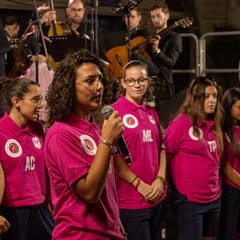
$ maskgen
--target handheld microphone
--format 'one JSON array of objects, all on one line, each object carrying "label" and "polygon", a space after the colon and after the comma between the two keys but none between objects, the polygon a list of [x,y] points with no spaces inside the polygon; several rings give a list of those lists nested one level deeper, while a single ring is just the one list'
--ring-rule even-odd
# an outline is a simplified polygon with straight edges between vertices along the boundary
[{"label": "handheld microphone", "polygon": [[[117,141],[118,147],[128,166],[132,164],[132,161],[130,153],[125,141],[124,137],[122,135]],[[111,115],[114,110],[111,106],[107,105],[108,106],[104,106],[102,110],[102,114],[104,115],[105,119],[108,119],[110,115]]]}]

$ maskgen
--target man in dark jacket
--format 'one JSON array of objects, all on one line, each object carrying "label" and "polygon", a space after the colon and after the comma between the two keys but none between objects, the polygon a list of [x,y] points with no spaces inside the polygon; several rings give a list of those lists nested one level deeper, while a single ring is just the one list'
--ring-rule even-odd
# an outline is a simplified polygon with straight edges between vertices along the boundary
[{"label": "man in dark jacket", "polygon": [[156,76],[161,83],[162,84],[168,85],[168,98],[174,97],[174,89],[172,75],[172,70],[180,55],[182,51],[182,40],[180,35],[168,29],[167,22],[170,16],[169,7],[164,3],[160,3],[158,4],[154,4],[150,9],[150,14],[151,20],[155,29],[155,34],[149,40],[149,45],[145,49],[149,56],[151,60],[147,59],[141,55],[137,53],[132,53],[132,59],[140,60],[144,62],[148,65],[149,69],[149,76]]}]

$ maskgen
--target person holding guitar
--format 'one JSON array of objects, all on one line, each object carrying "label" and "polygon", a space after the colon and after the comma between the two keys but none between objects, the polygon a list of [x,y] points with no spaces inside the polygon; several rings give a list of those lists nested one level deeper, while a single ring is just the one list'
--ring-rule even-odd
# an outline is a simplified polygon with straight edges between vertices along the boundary
[{"label": "person holding guitar", "polygon": [[[158,3],[153,5],[150,9],[150,15],[152,23],[155,28],[155,32],[153,36],[148,40],[149,45],[146,47],[145,52],[150,56],[148,57],[144,56],[137,51],[133,49],[132,53],[131,58],[135,60],[139,60],[144,62],[148,65],[149,71],[149,76],[157,76],[161,84],[165,82],[168,86],[168,98],[174,97],[174,89],[172,75],[172,70],[182,51],[182,40],[179,34],[174,32],[169,29],[167,23],[170,17],[169,9],[166,3]],[[161,96],[156,95],[156,101],[159,101]]]},{"label": "person holding guitar", "polygon": [[[148,31],[146,27],[150,24],[148,23],[142,23],[141,25],[142,16],[141,9],[138,7],[134,7],[130,12],[129,17],[126,13],[124,16],[124,22],[119,23],[115,25],[114,30],[123,30],[125,35],[125,41],[122,43],[125,44],[128,39],[128,28],[130,29],[130,33],[131,39],[133,39],[138,36],[141,36],[147,38],[150,36],[150,32]],[[129,18],[129,25],[128,22],[128,16]]]},{"label": "person holding guitar", "polygon": [[[128,29],[130,29],[130,39],[134,41],[135,37],[142,37],[144,40],[151,36],[150,32],[147,30],[147,26],[151,23],[147,21],[141,23],[142,19],[142,15],[140,7],[135,7],[130,11],[129,16],[126,14],[124,14],[124,21],[118,22],[110,32],[105,34],[104,38],[105,40],[106,47],[108,50],[106,54],[107,59],[110,63],[108,67],[110,71],[114,73],[115,77],[120,79],[122,77],[123,67],[127,64],[129,59],[128,54]],[[129,18],[129,25],[128,22],[128,16]],[[131,40],[131,46],[133,48]]]}]

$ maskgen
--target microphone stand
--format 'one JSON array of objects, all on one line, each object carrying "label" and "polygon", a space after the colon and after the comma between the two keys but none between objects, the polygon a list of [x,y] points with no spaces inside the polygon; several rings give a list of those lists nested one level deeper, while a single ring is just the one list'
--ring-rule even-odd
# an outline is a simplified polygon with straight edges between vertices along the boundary
[{"label": "microphone stand", "polygon": [[130,15],[131,10],[132,10],[140,4],[143,0],[129,0],[129,2],[123,6],[121,6],[121,3],[119,8],[114,9],[114,13],[118,12],[118,11],[122,12],[123,11],[125,15],[126,15],[128,20],[127,23],[128,35],[127,33],[128,39],[128,44],[127,42],[128,52],[128,61],[132,60],[131,59],[131,39],[130,22]]},{"label": "microphone stand", "polygon": [[[98,0],[92,0],[90,1],[91,7],[91,54],[95,54],[96,57],[99,57],[99,53],[98,38],[98,5]],[[94,25],[94,21],[95,23],[95,28]]]},{"label": "microphone stand", "polygon": [[91,34],[90,38],[91,42],[91,54],[94,54],[94,41],[95,37],[94,30],[94,3],[93,5],[94,0],[93,0],[90,2],[91,6],[91,31],[90,36]]},{"label": "microphone stand", "polygon": [[43,46],[44,52],[46,59],[47,66],[49,71],[51,70],[51,65],[48,57],[48,53],[45,40],[44,37],[42,27],[42,25],[40,21],[39,13],[37,9],[36,0],[34,0],[34,5],[36,14],[35,29],[36,47],[36,55],[35,66],[36,80],[35,80],[38,85],[39,83],[39,41],[40,37],[38,36],[41,36],[41,38]]},{"label": "microphone stand", "polygon": [[127,44],[128,52],[128,62],[132,61],[131,60],[131,38],[130,23],[130,17],[131,13],[130,15],[131,10],[129,8],[127,13],[125,13],[127,17],[127,32],[128,40]]},{"label": "microphone stand", "polygon": [[98,57],[99,57],[99,52],[98,37],[99,30],[98,27],[98,0],[93,0],[95,4],[95,56]]}]

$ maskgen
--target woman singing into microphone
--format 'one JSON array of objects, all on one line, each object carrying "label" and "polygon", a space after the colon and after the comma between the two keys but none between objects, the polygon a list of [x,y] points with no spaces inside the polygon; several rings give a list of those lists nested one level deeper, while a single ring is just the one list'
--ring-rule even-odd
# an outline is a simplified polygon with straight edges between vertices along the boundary
[{"label": "woman singing into microphone", "polygon": [[[56,226],[53,232],[53,239],[62,239],[66,240],[75,239],[98,239],[105,240],[109,239],[122,240],[123,236],[120,231],[120,227],[117,198],[114,175],[114,168],[112,155],[114,152],[113,144],[121,135],[123,128],[119,120],[118,114],[115,110],[108,119],[104,123],[101,131],[95,122],[91,113],[100,107],[103,96],[103,91],[107,89],[108,79],[102,62],[97,58],[84,51],[80,51],[68,57],[61,62],[56,70],[52,84],[47,95],[47,100],[49,108],[49,121],[51,125],[46,135],[45,154],[46,160],[51,182],[51,189],[54,208],[53,214]],[[107,90],[104,94],[104,101],[109,95]]]}]

